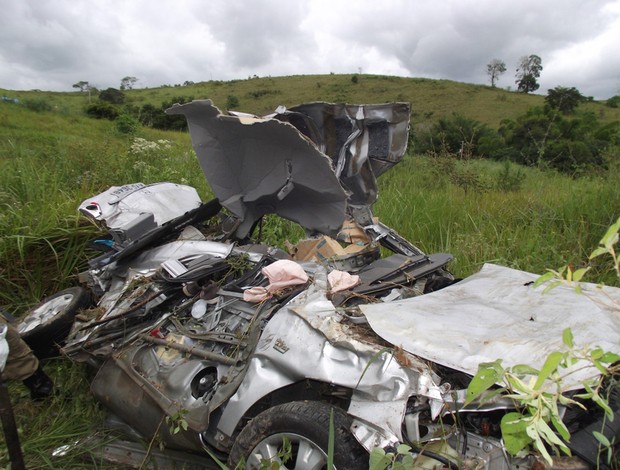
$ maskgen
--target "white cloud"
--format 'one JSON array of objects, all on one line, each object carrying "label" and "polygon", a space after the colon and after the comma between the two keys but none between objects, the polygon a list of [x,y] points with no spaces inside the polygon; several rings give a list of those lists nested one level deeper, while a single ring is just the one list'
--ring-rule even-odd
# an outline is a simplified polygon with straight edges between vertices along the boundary
[{"label": "white cloud", "polygon": [[508,70],[500,79],[499,86],[514,85],[514,71],[519,57],[535,53],[542,58],[544,68],[540,78],[541,92],[558,85],[577,87],[582,93],[602,99],[619,93],[620,0],[523,0],[517,3],[499,0],[386,0],[379,2],[368,0],[314,0],[310,2],[296,2],[288,0],[211,0],[207,2],[196,0],[93,0],[82,2],[63,0],[5,0],[0,18],[0,88],[71,90],[71,84],[85,79],[101,88],[118,87],[121,78],[128,75],[138,77],[140,86],[155,86],[193,81],[299,74],[354,73],[361,69],[365,73],[441,78],[474,83],[488,83],[486,64],[493,58],[504,60]]}]

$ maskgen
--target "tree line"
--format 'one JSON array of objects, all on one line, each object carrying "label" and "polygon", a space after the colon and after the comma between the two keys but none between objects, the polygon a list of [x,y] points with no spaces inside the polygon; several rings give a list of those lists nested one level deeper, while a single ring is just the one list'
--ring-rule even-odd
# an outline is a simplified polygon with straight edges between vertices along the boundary
[{"label": "tree line", "polygon": [[620,122],[601,123],[594,112],[579,112],[578,105],[587,99],[576,88],[556,87],[547,93],[544,106],[531,108],[524,114],[514,119],[503,120],[497,130],[477,121],[456,113],[449,117],[441,119],[431,127],[411,136],[411,143],[416,153],[452,157],[460,159],[481,158],[515,162],[523,165],[554,169],[566,173],[577,175],[606,168],[613,158],[617,158],[609,149],[620,145]]}]

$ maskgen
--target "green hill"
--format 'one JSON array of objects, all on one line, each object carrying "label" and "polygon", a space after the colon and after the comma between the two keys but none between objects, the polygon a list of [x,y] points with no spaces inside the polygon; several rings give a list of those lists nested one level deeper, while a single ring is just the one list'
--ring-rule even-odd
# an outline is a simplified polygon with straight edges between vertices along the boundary
[{"label": "green hill", "polygon": [[[149,89],[135,89],[125,91],[128,104],[139,106],[149,103],[157,106],[178,96],[191,97],[195,99],[211,98],[220,109],[225,109],[229,95],[236,97],[239,103],[237,110],[260,114],[270,113],[279,105],[291,106],[305,102],[318,101],[360,103],[378,103],[398,101],[410,102],[412,107],[412,126],[423,125],[456,112],[496,128],[503,119],[514,119],[530,108],[544,105],[544,96],[520,93],[483,85],[476,85],[444,80],[372,75],[306,75],[283,77],[259,77],[242,80],[200,82],[186,86],[167,86]],[[87,93],[73,92],[61,93],[38,91],[13,91],[0,89],[0,95],[22,100],[33,99],[43,99],[48,101],[54,109],[62,113],[79,114],[88,102]],[[595,112],[601,121],[620,120],[620,108],[608,108],[603,102],[592,101],[581,105],[581,109]]]}]

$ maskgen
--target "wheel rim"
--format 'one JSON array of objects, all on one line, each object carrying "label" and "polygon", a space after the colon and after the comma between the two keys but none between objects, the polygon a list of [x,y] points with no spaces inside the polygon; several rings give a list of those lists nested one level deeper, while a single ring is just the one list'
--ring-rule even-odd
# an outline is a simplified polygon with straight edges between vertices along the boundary
[{"label": "wheel rim", "polygon": [[27,315],[17,327],[19,333],[23,334],[30,331],[39,326],[47,322],[66,309],[70,305],[74,298],[73,294],[68,293],[50,300],[36,308]]},{"label": "wheel rim", "polygon": [[[322,450],[318,444],[303,436],[291,433],[280,433],[271,435],[260,441],[250,453],[247,460],[248,468],[261,468],[261,461],[266,460],[279,463],[281,469],[296,470],[318,470],[327,468],[327,454]],[[280,454],[282,450],[284,438],[288,439],[291,445],[292,451],[292,457],[284,463]]]}]

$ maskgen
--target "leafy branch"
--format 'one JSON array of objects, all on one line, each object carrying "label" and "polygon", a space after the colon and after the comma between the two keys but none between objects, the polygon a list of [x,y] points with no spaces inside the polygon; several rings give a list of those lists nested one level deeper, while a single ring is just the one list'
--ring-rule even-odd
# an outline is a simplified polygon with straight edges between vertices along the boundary
[{"label": "leafy branch", "polygon": [[[468,387],[465,404],[469,405],[478,399],[484,402],[499,394],[514,401],[516,411],[508,413],[502,418],[500,425],[507,452],[516,455],[532,446],[552,465],[552,460],[548,448],[559,454],[558,450],[570,456],[570,451],[566,445],[571,435],[562,420],[560,406],[577,406],[585,410],[585,406],[578,400],[591,400],[603,409],[608,420],[613,420],[614,414],[603,392],[605,379],[615,373],[620,372],[620,366],[612,365],[620,360],[620,356],[614,353],[606,352],[599,348],[579,348],[574,345],[572,332],[568,328],[563,331],[563,341],[568,350],[562,352],[556,351],[549,354],[540,370],[527,365],[516,365],[505,369],[501,364],[501,360],[480,364],[478,372]],[[568,376],[584,368],[594,366],[592,375],[581,381],[585,391],[578,394],[571,394],[565,383]],[[503,384],[499,388],[493,387],[498,383]]]},{"label": "leafy branch", "polygon": [[[506,449],[511,455],[516,455],[532,447],[538,451],[549,464],[553,463],[549,449],[556,453],[562,452],[571,455],[566,443],[570,441],[570,433],[562,419],[560,409],[564,406],[576,406],[586,410],[581,401],[590,400],[600,407],[609,421],[615,418],[604,391],[604,385],[609,377],[620,373],[620,355],[598,348],[576,347],[571,329],[567,328],[563,332],[564,351],[555,351],[549,354],[540,370],[527,365],[521,365],[505,368],[501,365],[501,359],[487,363],[482,363],[467,389],[466,406],[476,401],[484,402],[499,394],[514,400],[515,411],[507,413],[502,419],[500,425]],[[581,268],[573,271],[568,265],[558,270],[549,270],[535,282],[535,286],[546,284],[543,294],[560,285],[570,285],[579,293],[583,293],[580,283],[590,267]],[[620,217],[617,222],[610,227],[590,256],[589,260],[607,254],[612,258],[615,271],[620,279],[620,261],[615,247],[620,238]],[[587,368],[592,369],[592,374],[580,381],[584,391],[580,393],[571,393],[565,383],[568,376]],[[594,436],[603,447],[607,448],[610,456],[612,443],[601,432],[594,432]],[[620,311],[617,301],[612,301],[611,309]],[[499,388],[494,384],[502,384]]]}]

